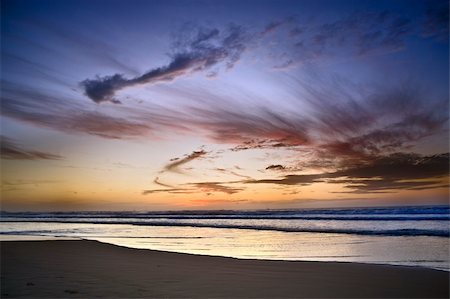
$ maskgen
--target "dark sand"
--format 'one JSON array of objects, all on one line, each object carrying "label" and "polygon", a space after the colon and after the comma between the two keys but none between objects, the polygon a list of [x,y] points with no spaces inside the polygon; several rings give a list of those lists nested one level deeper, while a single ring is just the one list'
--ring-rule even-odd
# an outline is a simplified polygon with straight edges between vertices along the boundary
[{"label": "dark sand", "polygon": [[1,298],[25,296],[34,298],[45,297],[71,298],[76,297],[186,297],[268,298],[289,297],[293,298],[326,297],[330,298],[343,297],[403,297],[408,298],[419,297],[428,298],[449,296],[449,272],[411,267],[404,267],[350,263],[320,262],[300,262],[244,260],[230,258],[201,256],[145,250],[132,249],[91,241],[66,240],[68,241],[25,241],[1,242]]}]

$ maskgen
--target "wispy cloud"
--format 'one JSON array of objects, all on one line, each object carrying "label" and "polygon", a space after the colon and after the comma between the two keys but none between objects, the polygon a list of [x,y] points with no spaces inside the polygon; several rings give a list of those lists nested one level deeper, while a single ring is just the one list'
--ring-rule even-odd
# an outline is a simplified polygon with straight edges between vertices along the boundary
[{"label": "wispy cloud", "polygon": [[166,184],[167,189],[154,189],[144,190],[141,194],[145,195],[157,193],[183,194],[191,194],[201,192],[205,193],[209,195],[216,192],[229,194],[233,194],[245,190],[242,188],[227,186],[226,184],[231,182],[198,182],[196,183],[189,183],[183,184],[179,187],[172,187]]},{"label": "wispy cloud", "polygon": [[[280,39],[284,47],[270,48],[270,55],[278,60],[272,67],[277,70],[283,70],[293,67],[297,67],[303,64],[339,57],[354,58],[361,56],[384,54],[401,50],[405,48],[405,41],[408,36],[413,35],[418,24],[406,17],[389,11],[370,12],[364,11],[356,11],[346,15],[341,15],[329,21],[308,21],[305,17],[301,18],[289,17],[282,21],[269,23],[262,32],[263,36],[276,30],[279,35],[285,34],[285,38]],[[281,30],[280,25],[285,25]]]},{"label": "wispy cloud", "polygon": [[220,168],[216,168],[213,170],[215,170],[222,173],[244,178],[251,179],[251,177],[249,176],[238,173],[237,172],[230,169]]},{"label": "wispy cloud", "polygon": [[169,163],[164,167],[164,171],[167,171],[180,173],[181,171],[179,167],[196,159],[198,159],[205,156],[208,153],[204,150],[200,150],[198,151],[194,151],[190,154],[189,154],[182,158],[179,158],[173,159],[173,162]]},{"label": "wispy cloud", "polygon": [[265,35],[269,34],[273,32],[282,25],[283,25],[284,22],[282,21],[273,21],[266,25],[266,27],[261,31],[261,35]]},{"label": "wispy cloud", "polygon": [[14,140],[4,136],[0,136],[0,151],[2,159],[27,160],[59,160],[63,158],[62,156],[55,154],[44,152],[26,149],[21,146],[16,142]]},{"label": "wispy cloud", "polygon": [[199,183],[192,183],[191,185],[195,187],[200,191],[208,193],[216,192],[220,192],[228,194],[233,194],[241,191],[245,189],[244,188],[240,188],[227,186],[222,183],[218,182],[201,182]]},{"label": "wispy cloud", "polygon": [[1,191],[7,192],[11,191],[24,190],[34,188],[39,186],[43,184],[58,184],[62,182],[58,180],[25,180],[21,179],[23,180],[2,180],[1,183]]},{"label": "wispy cloud", "polygon": [[343,79],[323,74],[306,79],[287,79],[283,82],[285,87],[284,91],[297,101],[291,101],[291,111],[271,109],[254,105],[250,111],[242,104],[223,106],[219,103],[235,102],[231,99],[223,96],[207,94],[208,98],[214,105],[203,102],[201,107],[194,107],[188,111],[190,116],[186,121],[199,128],[210,138],[216,142],[234,144],[233,151],[256,149],[297,148],[314,152],[314,156],[310,160],[333,160],[337,163],[350,159],[363,160],[371,159],[379,155],[407,150],[425,138],[434,135],[444,133],[448,120],[448,98],[430,98],[430,94],[426,94],[419,88],[419,84],[406,83],[398,87],[382,86],[372,87],[368,85],[363,89]]},{"label": "wispy cloud", "polygon": [[94,79],[87,79],[80,83],[84,89],[87,96],[96,103],[106,102],[121,103],[115,97],[116,92],[127,87],[165,81],[171,81],[179,77],[187,75],[196,72],[207,70],[220,63],[225,63],[227,68],[232,68],[239,59],[242,53],[246,48],[246,32],[241,26],[231,25],[221,31],[216,28],[197,28],[196,33],[189,33],[183,32],[182,39],[175,41],[173,52],[170,56],[171,62],[165,66],[156,68],[140,76],[129,79],[120,74],[116,74],[104,77],[98,77]]},{"label": "wispy cloud", "polygon": [[113,139],[132,138],[141,137],[147,135],[151,132],[151,128],[150,123],[113,116],[101,111],[94,111],[85,106],[78,103],[70,98],[44,92],[38,91],[28,87],[3,81],[2,84],[2,105],[0,113],[4,116],[35,125],[54,129],[54,130],[72,133],[83,133]]},{"label": "wispy cloud", "polygon": [[195,189],[185,188],[172,188],[168,189],[154,189],[144,190],[142,191],[142,195],[145,195],[158,193],[162,193],[181,194],[186,194],[195,193],[196,191]]},{"label": "wispy cloud", "polygon": [[160,182],[160,181],[159,177],[157,177],[153,180],[153,184],[154,183],[160,186],[168,188],[175,188],[171,185],[167,184]]},{"label": "wispy cloud", "polygon": [[[278,147],[303,145],[310,143],[310,138],[307,133],[307,126],[305,119],[286,117],[276,111],[271,110],[266,107],[254,107],[253,111],[244,111],[245,107],[240,108],[231,106],[222,107],[218,104],[215,107],[206,105],[202,107],[191,108],[192,114],[198,116],[191,121],[201,128],[208,128],[208,137],[217,142],[221,143],[238,144],[237,150],[253,148]],[[212,99],[217,99],[216,103],[222,103],[226,103],[226,99],[212,95]]]}]

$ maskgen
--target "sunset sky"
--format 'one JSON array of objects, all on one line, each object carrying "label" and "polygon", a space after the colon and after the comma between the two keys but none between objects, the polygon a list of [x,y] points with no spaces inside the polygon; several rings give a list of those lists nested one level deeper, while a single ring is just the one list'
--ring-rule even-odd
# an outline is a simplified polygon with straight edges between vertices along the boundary
[{"label": "sunset sky", "polygon": [[217,1],[114,1],[41,1],[1,0],[1,154],[2,210],[130,210],[239,209],[436,204],[448,203],[449,168],[449,26],[448,1],[317,1]]}]

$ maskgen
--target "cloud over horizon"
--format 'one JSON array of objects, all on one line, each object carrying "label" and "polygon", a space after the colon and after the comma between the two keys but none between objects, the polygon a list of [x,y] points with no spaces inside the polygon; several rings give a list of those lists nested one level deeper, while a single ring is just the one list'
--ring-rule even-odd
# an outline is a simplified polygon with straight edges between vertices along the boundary
[{"label": "cloud over horizon", "polygon": [[291,186],[295,185],[306,186],[316,183],[325,182],[335,184],[344,184],[349,191],[344,191],[341,193],[386,193],[395,192],[399,190],[421,190],[448,187],[449,165],[449,153],[429,156],[423,156],[415,154],[410,154],[399,153],[379,158],[370,162],[352,166],[335,171],[316,174],[294,175],[287,175],[278,179],[247,180],[242,182],[249,184],[268,184],[287,185]]}]

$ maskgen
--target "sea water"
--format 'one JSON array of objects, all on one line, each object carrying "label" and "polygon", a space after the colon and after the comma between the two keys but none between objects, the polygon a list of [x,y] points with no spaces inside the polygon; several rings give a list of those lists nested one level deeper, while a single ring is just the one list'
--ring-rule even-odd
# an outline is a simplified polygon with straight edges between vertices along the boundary
[{"label": "sea water", "polygon": [[450,206],[417,206],[415,207],[400,207],[328,209],[306,209],[238,211],[125,212],[73,212],[51,213],[18,213],[2,212],[0,233],[3,240],[39,238],[77,238],[95,240],[127,247],[241,258],[281,260],[336,261],[388,264],[425,267],[450,271],[449,243],[450,239]]}]

